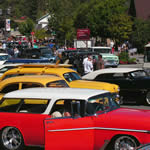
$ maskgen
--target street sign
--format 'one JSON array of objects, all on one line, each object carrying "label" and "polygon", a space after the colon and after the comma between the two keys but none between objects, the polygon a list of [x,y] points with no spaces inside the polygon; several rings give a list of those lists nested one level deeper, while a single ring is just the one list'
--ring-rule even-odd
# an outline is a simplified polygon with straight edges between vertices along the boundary
[{"label": "street sign", "polygon": [[6,28],[5,26],[6,30],[6,31],[10,31],[11,30],[10,25],[10,19],[6,19]]},{"label": "street sign", "polygon": [[89,40],[90,38],[90,29],[86,28],[88,29],[77,29],[77,40]]}]

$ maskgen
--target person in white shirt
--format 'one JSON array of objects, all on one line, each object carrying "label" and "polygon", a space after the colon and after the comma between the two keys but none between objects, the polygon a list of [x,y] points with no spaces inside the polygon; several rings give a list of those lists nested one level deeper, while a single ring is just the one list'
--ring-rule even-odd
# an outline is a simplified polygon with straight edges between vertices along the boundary
[{"label": "person in white shirt", "polygon": [[88,55],[88,57],[84,58],[83,62],[84,70],[84,74],[87,74],[93,71],[93,67],[92,56]]}]

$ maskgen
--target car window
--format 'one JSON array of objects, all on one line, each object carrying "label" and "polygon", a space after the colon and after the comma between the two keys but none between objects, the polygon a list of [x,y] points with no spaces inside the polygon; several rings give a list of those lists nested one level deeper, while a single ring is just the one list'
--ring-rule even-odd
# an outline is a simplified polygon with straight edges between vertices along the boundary
[{"label": "car window", "polygon": [[6,66],[0,69],[0,73],[3,73],[10,69],[15,68],[15,66]]},{"label": "car window", "polygon": [[142,70],[138,70],[138,71],[131,72],[131,76],[134,77],[143,77],[147,76],[147,73],[146,72]]},{"label": "car window", "polygon": [[88,99],[87,108],[86,106],[86,111],[87,115],[91,115],[103,113],[107,111],[109,111],[113,109],[116,109],[120,106],[116,103],[115,98],[111,93],[105,93],[107,94],[103,94],[92,97]]},{"label": "car window", "polygon": [[111,49],[109,48],[93,48],[94,51],[100,53],[110,53],[111,51]]},{"label": "car window", "polygon": [[114,73],[113,76],[114,79],[123,79],[124,78],[124,74],[122,73]]},{"label": "car window", "polygon": [[58,80],[60,81],[55,81],[47,83],[46,86],[47,87],[69,87],[67,83],[63,80]]},{"label": "car window", "polygon": [[96,76],[95,80],[108,79],[106,80],[110,79],[113,79],[113,74],[101,74],[97,76]]},{"label": "car window", "polygon": [[51,111],[50,114],[53,117],[51,118],[67,117],[79,117],[83,116],[84,112],[85,105],[85,101],[75,100],[70,99],[68,100],[64,99],[66,100],[60,100],[56,101],[56,102],[53,106]]},{"label": "car window", "polygon": [[70,72],[66,73],[63,75],[65,79],[69,82],[77,80],[81,80],[80,76],[76,73],[74,72]]},{"label": "car window", "polygon": [[14,83],[16,84],[10,84],[4,87],[1,91],[2,93],[6,93],[20,89],[19,88],[19,83]]},{"label": "car window", "polygon": [[29,83],[25,82],[27,83],[22,83],[22,89],[36,87],[42,87],[44,86],[39,83],[37,83],[27,82]]},{"label": "car window", "polygon": [[26,113],[33,113],[37,114],[44,113],[48,105],[50,100],[32,99],[13,99],[9,98],[11,99],[3,99],[0,104],[0,111],[3,112],[11,112]]},{"label": "car window", "polygon": [[0,57],[0,61],[7,60],[9,56],[7,55],[1,55]]},{"label": "car window", "polygon": [[4,75],[4,79],[3,77],[2,80],[12,77],[20,76],[29,75],[35,75],[37,73],[27,73],[23,74],[25,73],[20,74],[17,73],[13,74],[9,74],[5,76]]}]

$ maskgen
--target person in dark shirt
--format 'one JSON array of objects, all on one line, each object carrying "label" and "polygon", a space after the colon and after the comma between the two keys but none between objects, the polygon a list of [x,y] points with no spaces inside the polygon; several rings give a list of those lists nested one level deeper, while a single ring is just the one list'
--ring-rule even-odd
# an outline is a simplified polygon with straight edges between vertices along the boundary
[{"label": "person in dark shirt", "polygon": [[103,69],[105,68],[104,64],[104,60],[102,59],[102,55],[98,55],[98,59],[96,61],[96,70]]}]

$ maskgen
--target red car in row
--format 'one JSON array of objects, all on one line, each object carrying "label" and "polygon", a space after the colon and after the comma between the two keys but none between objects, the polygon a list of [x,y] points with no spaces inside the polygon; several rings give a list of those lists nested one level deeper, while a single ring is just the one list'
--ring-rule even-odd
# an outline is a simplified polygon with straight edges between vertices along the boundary
[{"label": "red car in row", "polygon": [[104,149],[111,150],[133,150],[142,144],[150,143],[150,110],[143,110],[122,108],[114,101],[114,97],[110,92],[103,90],[88,89],[68,88],[30,88],[11,92],[6,94],[1,101],[0,106],[0,148],[7,150],[22,150],[26,146],[43,146],[47,150],[96,150]]}]

